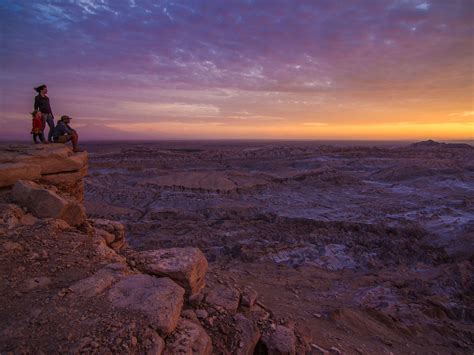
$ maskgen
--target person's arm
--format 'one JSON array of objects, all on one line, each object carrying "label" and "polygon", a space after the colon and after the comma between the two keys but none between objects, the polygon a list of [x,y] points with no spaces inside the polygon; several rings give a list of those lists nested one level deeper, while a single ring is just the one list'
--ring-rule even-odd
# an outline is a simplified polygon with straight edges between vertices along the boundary
[{"label": "person's arm", "polygon": [[34,110],[38,110],[39,109],[38,96],[35,96],[34,103]]},{"label": "person's arm", "polygon": [[75,130],[71,128],[68,124],[65,124],[66,130],[67,128],[67,133],[70,134],[76,133],[75,132]]},{"label": "person's arm", "polygon": [[66,126],[63,121],[59,121],[56,126],[54,131],[57,136],[61,136],[67,134],[69,134],[68,130]]},{"label": "person's arm", "polygon": [[48,98],[48,105],[50,113],[53,119],[54,119],[54,117],[51,107],[49,97]]}]

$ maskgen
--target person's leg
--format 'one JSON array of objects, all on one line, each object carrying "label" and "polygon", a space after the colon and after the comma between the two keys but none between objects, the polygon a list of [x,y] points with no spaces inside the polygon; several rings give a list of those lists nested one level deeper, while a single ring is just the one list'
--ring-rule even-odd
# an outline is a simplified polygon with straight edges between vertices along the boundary
[{"label": "person's leg", "polygon": [[47,114],[41,114],[41,131],[45,131],[44,130],[46,126]]},{"label": "person's leg", "polygon": [[32,135],[33,137],[33,141],[36,145],[38,143],[37,138],[38,134],[33,133]]},{"label": "person's leg", "polygon": [[73,146],[73,150],[75,151],[78,150],[78,137],[77,133],[73,132],[73,134],[71,136],[71,141]]},{"label": "person's leg", "polygon": [[45,141],[44,134],[41,130],[40,134],[39,132],[38,135],[40,139],[41,142],[44,143],[48,143]]},{"label": "person's leg", "polygon": [[48,136],[48,140],[49,142],[53,142],[53,138],[54,124],[54,120],[52,115],[50,114],[48,114],[47,117],[47,121],[49,128]]}]

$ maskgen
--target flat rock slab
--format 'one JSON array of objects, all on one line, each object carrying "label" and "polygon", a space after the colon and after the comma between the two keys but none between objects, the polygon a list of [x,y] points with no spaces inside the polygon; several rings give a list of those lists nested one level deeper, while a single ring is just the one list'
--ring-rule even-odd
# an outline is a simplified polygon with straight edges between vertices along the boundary
[{"label": "flat rock slab", "polygon": [[52,191],[46,189],[31,181],[18,180],[15,184],[12,190],[12,194],[13,198],[16,202],[30,211],[36,216],[42,218],[56,218],[64,220],[70,225],[74,226],[82,224],[86,218],[84,207],[80,204],[74,201],[69,201]]},{"label": "flat rock slab", "polygon": [[136,263],[136,267],[143,272],[154,275],[170,277],[180,285],[185,288],[187,295],[193,295],[200,291],[206,285],[204,280],[208,265],[207,261],[203,253],[198,248],[171,248],[169,249],[162,249],[142,252],[135,254],[134,259]]},{"label": "flat rock slab", "polygon": [[240,298],[240,292],[236,289],[232,287],[221,286],[217,286],[208,290],[206,296],[206,302],[211,305],[221,307],[228,311],[235,312],[239,306]]},{"label": "flat rock slab", "polygon": [[140,274],[129,276],[113,285],[108,293],[108,300],[116,307],[139,312],[146,316],[150,323],[151,327],[155,329],[162,335],[166,335],[172,332],[176,328],[183,303],[184,289],[179,286],[168,278],[157,278],[152,276]]},{"label": "flat rock slab", "polygon": [[[87,152],[74,153],[69,146],[62,144],[49,144],[47,145],[11,145],[6,149],[0,153],[0,163],[22,163],[31,166],[35,166],[40,169],[40,174],[52,174],[76,171],[80,170],[87,165],[88,157]],[[26,176],[22,179],[29,179]]]},{"label": "flat rock slab", "polygon": [[210,355],[212,352],[212,343],[211,339],[201,325],[187,319],[181,318],[179,321],[175,331],[166,339],[166,349],[164,354],[168,355],[175,354]]}]

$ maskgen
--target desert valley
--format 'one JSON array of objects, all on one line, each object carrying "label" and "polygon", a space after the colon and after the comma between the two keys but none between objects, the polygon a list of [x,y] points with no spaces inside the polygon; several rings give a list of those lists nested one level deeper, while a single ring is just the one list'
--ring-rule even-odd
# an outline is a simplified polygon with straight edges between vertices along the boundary
[{"label": "desert valley", "polygon": [[[288,353],[335,354],[431,354],[472,353],[474,341],[473,270],[474,230],[474,148],[467,144],[450,144],[427,141],[418,143],[385,145],[324,144],[312,142],[188,142],[88,143],[88,175],[83,178],[83,202],[87,217],[96,231],[105,220],[121,223],[125,241],[112,242],[118,257],[127,259],[128,267],[140,269],[136,256],[155,250],[185,250],[199,247],[208,263],[204,289],[185,301],[181,317],[194,319],[209,336],[214,353],[287,353],[283,350],[272,350],[264,334],[277,334],[294,345]],[[127,316],[119,313],[94,313],[84,300],[69,301],[75,306],[54,303],[51,298],[58,290],[52,281],[59,271],[75,266],[92,274],[102,262],[90,258],[90,264],[81,261],[85,246],[61,251],[62,258],[46,257],[51,272],[45,285],[21,291],[25,281],[19,270],[29,270],[29,261],[27,234],[34,234],[36,223],[26,223],[18,233],[21,223],[9,221],[10,227],[2,229],[5,238],[21,238],[17,248],[5,243],[2,258],[6,310],[9,315],[1,333],[2,353],[17,350],[29,328],[11,333],[16,321],[11,312],[18,307],[32,308],[36,315],[57,313],[44,323],[31,323],[30,338],[39,337],[42,327],[54,326],[69,307],[76,309],[76,331],[48,341],[63,351],[73,344],[75,351],[106,353],[112,351],[140,352],[147,337],[140,328],[140,320],[123,348],[114,343],[112,322],[130,327]],[[47,224],[55,237],[41,241],[47,255],[46,245],[84,230]],[[255,327],[246,340],[236,326],[239,322],[238,308]],[[64,287],[83,276],[70,272],[62,275],[59,291],[67,294],[78,287]],[[92,331],[101,321],[109,331],[100,337]],[[44,339],[35,339],[31,344],[48,349]],[[3,202],[11,202],[11,191],[3,189]],[[171,338],[159,332],[166,342],[167,349],[173,349]],[[42,311],[34,302],[45,297]],[[96,292],[98,296],[110,286],[111,282]],[[17,299],[8,292],[27,294]]]}]

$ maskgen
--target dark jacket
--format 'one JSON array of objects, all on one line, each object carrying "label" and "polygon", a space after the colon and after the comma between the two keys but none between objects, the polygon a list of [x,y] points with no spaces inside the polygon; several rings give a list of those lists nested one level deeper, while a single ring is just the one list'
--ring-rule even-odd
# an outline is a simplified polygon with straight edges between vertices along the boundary
[{"label": "dark jacket", "polygon": [[34,106],[34,110],[38,110],[43,114],[49,114],[53,115],[50,105],[49,97],[45,96],[41,96],[40,94],[35,97]]},{"label": "dark jacket", "polygon": [[59,136],[66,135],[71,135],[74,131],[70,126],[63,121],[59,120],[56,125],[54,129],[53,135],[54,139],[58,138]]}]

